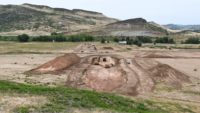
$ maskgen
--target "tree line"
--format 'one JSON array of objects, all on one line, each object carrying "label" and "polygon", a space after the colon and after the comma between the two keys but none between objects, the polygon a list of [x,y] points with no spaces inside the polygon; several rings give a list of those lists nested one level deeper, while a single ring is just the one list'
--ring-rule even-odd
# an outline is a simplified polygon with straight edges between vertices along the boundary
[{"label": "tree line", "polygon": [[[65,42],[86,42],[99,41],[102,43],[108,42],[107,43],[111,42],[115,42],[117,43],[121,41],[126,41],[127,43],[127,45],[135,45],[142,46],[143,43],[155,43],[153,44],[160,43],[172,44],[176,43],[174,39],[169,37],[155,37],[145,36],[127,37],[97,37],[89,35],[84,34],[72,35],[68,35],[68,36],[60,34],[54,33],[53,33],[49,36],[30,36],[26,34],[24,34],[16,36],[0,36],[0,41],[11,41],[28,42]],[[193,37],[186,39],[187,40],[180,42],[183,44],[200,44],[200,38],[194,37]]]},{"label": "tree line", "polygon": [[38,42],[81,42],[86,41],[86,42],[90,41],[94,41],[95,37],[88,35],[81,34],[79,35],[72,35],[68,36],[57,34],[53,34],[50,36],[41,36],[31,37],[26,34],[22,34],[22,35],[17,36],[17,40],[20,42],[31,42],[29,41]]}]

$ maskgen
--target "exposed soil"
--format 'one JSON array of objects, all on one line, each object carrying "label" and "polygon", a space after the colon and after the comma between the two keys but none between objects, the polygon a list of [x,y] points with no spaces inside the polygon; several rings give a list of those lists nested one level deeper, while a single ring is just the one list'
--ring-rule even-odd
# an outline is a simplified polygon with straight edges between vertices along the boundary
[{"label": "exposed soil", "polygon": [[66,85],[71,87],[92,89],[97,91],[110,92],[116,92],[121,94],[130,95],[135,95],[147,93],[152,92],[156,84],[156,83],[160,82],[178,89],[181,89],[183,83],[189,83],[190,81],[189,76],[181,72],[166,64],[161,63],[151,59],[131,58],[122,58],[122,56],[112,55],[94,55],[83,57],[80,59],[77,55],[73,54],[66,54],[66,55],[58,57],[55,59],[42,65],[37,68],[28,72],[36,74],[40,73],[40,74],[57,72],[63,72],[66,70],[71,71],[67,78]]},{"label": "exposed soil", "polygon": [[56,58],[55,59],[48,62],[42,65],[37,68],[34,69],[27,72],[25,73],[34,74],[43,74],[54,73],[58,73],[64,70],[77,63],[79,63],[80,59],[76,54],[68,53],[64,55]]}]

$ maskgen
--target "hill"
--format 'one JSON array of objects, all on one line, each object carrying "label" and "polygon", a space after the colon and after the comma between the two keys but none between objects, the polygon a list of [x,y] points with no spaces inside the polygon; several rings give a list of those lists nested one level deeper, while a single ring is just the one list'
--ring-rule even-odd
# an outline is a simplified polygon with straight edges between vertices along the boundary
[{"label": "hill", "polygon": [[48,6],[28,4],[19,5],[0,5],[0,35],[17,35],[25,33],[31,35],[48,35],[53,32],[68,34],[87,33],[94,35],[101,36],[163,36],[167,35],[170,31],[162,26],[154,22],[147,22],[144,18],[139,18],[131,19],[120,21],[116,19],[107,17],[101,13],[92,11],[88,11],[80,9],[72,9],[72,10],[61,8],[53,8]]},{"label": "hill", "polygon": [[16,35],[16,34],[27,33],[31,35],[37,34],[40,35],[44,35],[49,34],[52,32],[60,32],[73,33],[85,31],[92,28],[105,25],[117,21],[116,19],[106,17],[106,16],[101,13],[83,10],[77,9],[70,10],[61,8],[53,8],[48,6],[38,5],[28,4],[24,4],[22,5],[0,5],[0,30],[1,34]]},{"label": "hill", "polygon": [[187,30],[196,31],[200,31],[200,25],[182,25],[172,24],[163,25],[166,26],[164,27],[174,30]]},{"label": "hill", "polygon": [[96,35],[100,35],[117,36],[160,36],[167,35],[168,33],[167,29],[164,28],[159,26],[158,24],[154,24],[151,22],[147,22],[145,19],[141,18],[136,18],[134,19],[130,19],[109,24],[98,30],[92,32],[92,34]]}]

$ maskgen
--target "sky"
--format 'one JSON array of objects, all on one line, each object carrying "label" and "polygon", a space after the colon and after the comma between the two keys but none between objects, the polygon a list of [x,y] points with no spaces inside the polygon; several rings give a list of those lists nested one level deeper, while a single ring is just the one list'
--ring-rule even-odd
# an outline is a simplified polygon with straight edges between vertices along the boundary
[{"label": "sky", "polygon": [[47,5],[53,7],[63,8],[70,9],[81,9],[93,11],[100,12],[106,15],[106,16],[116,18],[122,20],[141,17],[144,18],[149,21],[153,21],[158,23],[161,24],[180,24],[187,25],[200,24],[200,0],[0,0],[0,4],[2,5],[9,4],[19,4],[28,3],[42,5]]}]

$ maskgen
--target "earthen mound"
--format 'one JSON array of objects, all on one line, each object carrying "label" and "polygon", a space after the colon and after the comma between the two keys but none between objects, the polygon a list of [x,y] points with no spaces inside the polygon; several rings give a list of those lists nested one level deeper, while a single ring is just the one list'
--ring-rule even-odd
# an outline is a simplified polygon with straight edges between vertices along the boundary
[{"label": "earthen mound", "polygon": [[190,80],[189,77],[185,74],[177,70],[166,64],[160,64],[156,65],[155,67],[153,67],[150,69],[149,70],[151,73],[152,78],[156,81],[159,82],[163,82],[167,84],[168,85],[172,86],[176,88],[181,88],[183,83],[187,83],[191,81]]},{"label": "earthen mound", "polygon": [[67,80],[67,84],[68,86],[77,87],[81,88],[80,87],[93,89],[99,91],[112,91],[116,88],[120,87],[124,82],[124,75],[123,70],[121,70],[118,63],[119,61],[119,59],[113,57],[107,56],[91,56],[84,59],[83,59],[82,63],[79,64],[77,68],[81,69],[80,68],[80,67],[84,68],[80,74],[80,70],[78,71],[75,70],[74,72],[70,74]]},{"label": "earthen mound", "polygon": [[75,54],[71,53],[67,53],[69,54],[66,54],[62,56],[60,56],[40,66],[27,72],[27,73],[38,74],[56,73],[59,73],[64,70],[75,64],[79,63],[80,59],[80,57]]},{"label": "earthen mound", "polygon": [[137,55],[136,56],[136,57],[145,58],[171,58],[175,57],[171,54],[167,52],[143,52],[145,53],[140,53]]},{"label": "earthen mound", "polygon": [[132,64],[132,59],[121,59],[117,57],[113,56],[102,56],[98,55],[100,56],[89,56],[85,58],[82,59],[81,63],[75,66],[74,65],[74,69],[67,79],[66,85],[71,87],[88,89],[92,89],[97,91],[110,92],[114,92],[127,95],[136,95],[142,93],[151,92],[154,88],[154,82],[148,74],[148,73],[141,69],[134,65],[137,65],[133,63]]},{"label": "earthen mound", "polygon": [[82,58],[81,62],[77,65],[73,67],[71,74],[68,76],[66,84],[68,86],[77,88],[90,89],[98,91],[109,92],[113,92],[128,95],[132,95],[144,94],[149,93],[153,91],[156,85],[156,84],[161,82],[167,85],[169,85],[175,88],[181,88],[183,83],[187,83],[191,81],[190,80],[188,76],[181,72],[165,64],[161,64],[161,63],[151,59],[146,59],[141,58],[137,59],[138,58],[132,59],[124,59],[119,57],[109,56],[87,56],[89,57]]},{"label": "earthen mound", "polygon": [[111,47],[103,47],[103,49],[108,50],[115,50]]},{"label": "earthen mound", "polygon": [[93,53],[97,52],[97,50],[96,46],[92,44],[85,43],[80,45],[74,49],[74,52],[83,53]]},{"label": "earthen mound", "polygon": [[52,73],[67,72],[68,75],[66,79],[66,86],[71,87],[83,89],[87,89],[94,90],[102,92],[111,92],[128,95],[134,96],[140,94],[146,94],[152,92],[155,88],[158,83],[164,83],[165,85],[169,85],[177,89],[181,88],[184,83],[190,82],[190,78],[185,74],[168,65],[161,63],[150,58],[124,58],[120,56],[114,55],[93,55],[80,58],[75,54],[66,54],[63,56],[58,57],[51,61],[46,63],[39,67],[30,71],[32,73],[40,74],[47,73]]}]

